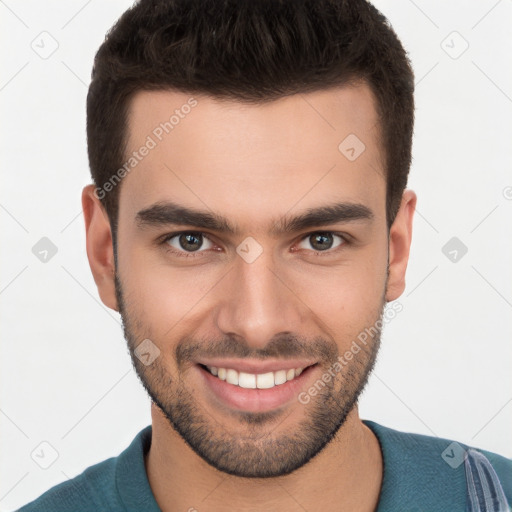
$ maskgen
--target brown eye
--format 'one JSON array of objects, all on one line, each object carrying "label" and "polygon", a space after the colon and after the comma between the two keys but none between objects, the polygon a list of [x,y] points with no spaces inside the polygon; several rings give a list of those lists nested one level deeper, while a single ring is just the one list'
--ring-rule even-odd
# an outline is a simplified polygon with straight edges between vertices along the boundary
[{"label": "brown eye", "polygon": [[[203,252],[199,250],[204,248],[205,241],[210,244],[211,244],[210,240],[201,233],[189,232],[184,232],[171,235],[166,239],[166,243],[172,247],[176,252]],[[206,247],[206,249],[211,248],[211,245]]]},{"label": "brown eye", "polygon": [[[330,232],[318,232],[307,235],[301,242],[300,248],[311,249],[314,251],[325,252],[338,247],[342,245],[346,242],[344,238],[340,235],[335,234]],[[335,245],[335,240],[337,237],[341,241]],[[303,246],[306,242],[310,246],[308,247]]]}]

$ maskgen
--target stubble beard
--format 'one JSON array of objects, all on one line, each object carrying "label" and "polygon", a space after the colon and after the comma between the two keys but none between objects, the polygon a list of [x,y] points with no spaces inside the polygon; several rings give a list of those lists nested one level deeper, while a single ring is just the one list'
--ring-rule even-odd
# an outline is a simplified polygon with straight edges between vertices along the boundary
[{"label": "stubble beard", "polygon": [[[328,381],[320,378],[322,384],[307,404],[297,404],[267,412],[232,411],[230,422],[235,418],[242,427],[236,431],[223,424],[221,415],[215,417],[193,397],[202,395],[185,384],[184,374],[175,379],[165,367],[164,357],[160,356],[146,367],[135,354],[135,348],[145,337],[134,331],[151,332],[150,326],[145,326],[125,302],[121,283],[116,273],[115,280],[117,301],[123,324],[123,328],[133,366],[142,384],[153,402],[160,409],[174,429],[198,456],[220,471],[240,477],[257,478],[266,478],[286,475],[305,465],[326,447],[343,425],[361,395],[375,364],[380,344],[385,302],[383,298],[378,317],[373,324],[376,331],[371,341],[360,347],[360,351]],[[326,374],[338,357],[338,347],[330,341],[324,340],[320,352],[326,357],[322,364]],[[279,428],[296,407],[303,407],[303,419],[291,426]],[[188,353],[186,349],[180,355]]]}]

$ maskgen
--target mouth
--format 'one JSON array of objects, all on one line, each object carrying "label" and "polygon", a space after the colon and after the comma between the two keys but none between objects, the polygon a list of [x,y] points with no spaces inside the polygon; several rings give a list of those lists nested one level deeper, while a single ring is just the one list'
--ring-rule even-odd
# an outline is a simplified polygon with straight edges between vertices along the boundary
[{"label": "mouth", "polygon": [[216,403],[220,402],[231,409],[255,412],[262,412],[275,409],[297,401],[298,395],[306,386],[316,371],[318,363],[309,364],[298,362],[284,362],[267,365],[232,363],[227,362],[217,365],[200,363],[196,365],[208,394]]},{"label": "mouth", "polygon": [[232,368],[228,368],[204,365],[200,365],[212,375],[225,382],[232,385],[238,386],[245,389],[270,389],[276,386],[282,385],[298,377],[308,367],[303,367],[284,369],[262,373],[251,373],[239,371]]}]

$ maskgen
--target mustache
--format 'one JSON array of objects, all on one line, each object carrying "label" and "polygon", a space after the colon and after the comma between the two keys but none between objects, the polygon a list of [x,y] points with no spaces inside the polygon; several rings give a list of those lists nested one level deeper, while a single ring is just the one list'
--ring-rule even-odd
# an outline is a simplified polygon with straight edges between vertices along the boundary
[{"label": "mustache", "polygon": [[179,367],[202,358],[220,358],[257,359],[263,361],[267,359],[292,359],[301,357],[318,360],[320,362],[329,362],[337,358],[339,353],[338,347],[335,341],[319,337],[309,340],[301,336],[287,333],[274,336],[263,348],[252,348],[243,338],[236,336],[227,336],[219,340],[208,340],[201,342],[188,338],[182,339],[175,349],[176,360]]}]

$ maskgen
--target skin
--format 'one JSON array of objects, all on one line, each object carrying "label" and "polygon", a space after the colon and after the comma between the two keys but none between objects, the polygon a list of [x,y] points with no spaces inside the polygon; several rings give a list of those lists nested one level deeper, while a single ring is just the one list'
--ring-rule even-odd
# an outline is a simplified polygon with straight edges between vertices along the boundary
[{"label": "skin", "polygon": [[[306,405],[294,399],[266,418],[253,413],[241,414],[217,402],[208,391],[193,358],[216,348],[227,356],[243,356],[226,342],[236,339],[249,357],[263,354],[278,333],[291,333],[301,339],[297,348],[319,359],[302,388],[306,390],[325,373],[334,355],[345,353],[359,333],[379,320],[384,303],[398,299],[404,290],[416,199],[414,191],[405,189],[397,216],[388,234],[385,215],[385,181],[379,129],[374,97],[365,84],[287,97],[267,104],[251,105],[194,95],[198,103],[121,182],[116,266],[109,220],[91,185],[84,188],[82,199],[86,226],[88,258],[103,304],[122,313],[127,339],[139,377],[167,411],[152,402],[153,441],[145,462],[150,484],[161,510],[255,511],[337,510],[374,511],[377,505],[382,480],[383,462],[378,440],[359,418],[356,400],[378,350],[377,335],[323,391]],[[241,230],[237,236],[187,225],[140,227],[135,219],[138,211],[165,200],[223,215]],[[139,148],[156,127],[191,97],[181,92],[138,92],[131,101],[128,152]],[[373,219],[314,226],[295,233],[272,235],[270,229],[275,218],[293,217],[311,208],[344,201],[363,204],[373,211]],[[205,425],[213,442],[230,439],[233,461],[205,461],[174,428],[169,413],[179,403]],[[308,432],[303,444],[306,451],[314,414],[324,412],[324,438],[332,433],[333,439],[291,472],[279,473],[293,452],[275,449],[276,441],[287,441],[293,434]],[[169,253],[169,244],[156,244],[164,235],[188,230],[209,235],[197,258],[182,258]],[[240,453],[242,440],[249,441],[255,469],[274,471],[272,478],[251,478],[227,471]],[[132,354],[135,346],[148,337],[161,351],[154,364],[145,367]],[[353,243],[340,246],[343,240],[334,236],[331,249],[319,255],[309,236],[319,232],[346,233]],[[355,161],[349,161],[337,147],[351,132],[364,142],[366,149]],[[235,250],[250,235],[264,251],[254,262],[246,263]],[[190,357],[178,362],[176,349],[193,347]],[[284,360],[286,353],[272,354],[271,360]],[[344,416],[340,403],[351,405]],[[176,236],[171,248],[181,250]]]}]

